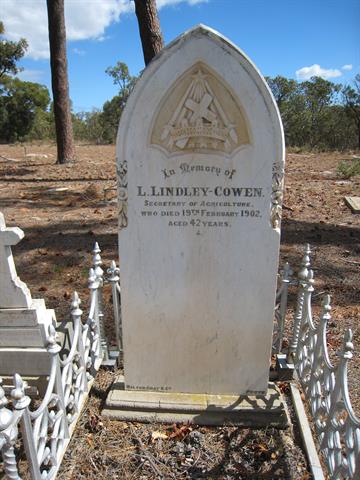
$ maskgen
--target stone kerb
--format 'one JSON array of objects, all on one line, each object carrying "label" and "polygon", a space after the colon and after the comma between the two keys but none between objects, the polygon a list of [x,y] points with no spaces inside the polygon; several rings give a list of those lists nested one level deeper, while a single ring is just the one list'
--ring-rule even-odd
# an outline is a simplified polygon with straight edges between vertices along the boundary
[{"label": "stone kerb", "polygon": [[6,227],[4,216],[0,211],[0,350],[0,375],[6,376],[18,373],[27,376],[36,376],[48,375],[50,358],[46,348],[48,341],[50,326],[56,326],[55,312],[51,309],[47,309],[43,299],[32,299],[31,294],[26,284],[20,280],[17,274],[12,253],[11,247],[17,244],[25,235],[19,227]]}]

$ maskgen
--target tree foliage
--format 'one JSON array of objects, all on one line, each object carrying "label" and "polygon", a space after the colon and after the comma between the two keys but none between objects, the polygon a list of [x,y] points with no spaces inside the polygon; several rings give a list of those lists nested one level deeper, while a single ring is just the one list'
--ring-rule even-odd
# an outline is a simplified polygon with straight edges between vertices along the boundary
[{"label": "tree foliage", "polygon": [[135,85],[137,77],[131,75],[129,71],[128,66],[123,62],[118,61],[114,67],[109,67],[104,71],[113,79],[113,83],[118,86],[119,90],[119,95],[123,103],[122,108],[124,106],[128,97]]},{"label": "tree foliage", "polygon": [[[0,98],[0,140],[3,142],[12,142],[26,139],[32,130],[35,136],[35,124],[43,123],[50,100],[48,89],[44,86],[37,83],[20,81],[18,78],[7,78],[2,84],[2,90]],[[48,122],[48,117],[45,121]]]},{"label": "tree foliage", "polygon": [[118,127],[121,115],[127,100],[136,83],[137,77],[131,75],[127,65],[123,62],[118,61],[114,67],[109,67],[104,71],[113,79],[113,83],[118,86],[118,94],[114,96],[111,100],[105,102],[101,112],[95,111],[93,113],[94,118],[92,122],[89,123],[90,119],[88,116],[87,121],[91,127],[91,131],[93,134],[96,132],[95,138],[97,143],[112,143],[115,141]]},{"label": "tree foliage", "polygon": [[[14,42],[2,39],[0,41],[0,142],[12,142],[29,138],[29,136],[35,137],[40,134],[42,135],[46,134],[45,123],[48,124],[48,114],[47,109],[50,102],[50,98],[49,93],[46,87],[37,83],[29,82],[25,82],[11,76],[21,71],[17,64],[25,53],[27,46],[26,40],[22,39],[18,42]],[[4,34],[4,25],[0,21],[0,34]],[[42,128],[38,128],[41,124]]]},{"label": "tree foliage", "polygon": [[353,119],[354,123],[356,126],[357,131],[358,149],[360,149],[360,74],[356,74],[354,82],[354,87],[349,86],[345,86],[342,91],[344,105],[347,113],[349,117]]},{"label": "tree foliage", "polygon": [[[302,149],[336,149],[340,150],[360,148],[360,75],[357,75],[351,85],[342,86],[316,76],[307,81],[300,82],[280,76],[266,78],[277,103],[282,118],[287,146]],[[19,71],[18,62],[24,54],[27,44],[25,40],[16,43],[0,39],[0,119],[0,142],[10,142],[37,139],[55,139],[54,105],[50,103],[49,92],[45,86],[30,82],[24,82],[13,76]],[[131,75],[127,65],[119,60],[115,66],[109,67],[105,70],[118,88],[117,95],[104,103],[103,107],[89,112],[71,113],[71,121],[75,139],[97,143],[111,143],[115,141],[120,118],[129,96],[138,78]],[[4,31],[3,25],[0,21],[0,36]]]},{"label": "tree foliage", "polygon": [[[23,38],[16,42],[10,41],[0,38],[0,79],[2,79],[5,75],[12,74],[14,75],[18,73],[20,69],[17,65],[17,63],[24,55],[28,46],[27,41]],[[4,24],[0,20],[0,36],[2,36],[5,32]]]},{"label": "tree foliage", "polygon": [[[315,150],[356,148],[357,144],[355,122],[349,112],[351,108],[341,101],[341,86],[319,77],[312,77],[309,81],[299,82],[279,76],[266,79],[278,105],[284,126],[285,136],[287,146]],[[348,89],[349,97],[353,94]]]}]

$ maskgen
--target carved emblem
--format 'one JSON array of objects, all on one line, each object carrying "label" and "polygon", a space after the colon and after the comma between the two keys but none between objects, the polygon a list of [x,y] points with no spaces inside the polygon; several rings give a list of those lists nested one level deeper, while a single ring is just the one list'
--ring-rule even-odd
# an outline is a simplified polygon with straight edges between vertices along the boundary
[{"label": "carved emblem", "polygon": [[273,164],[272,181],[272,185],[271,208],[271,220],[272,228],[276,229],[280,228],[281,219],[282,213],[283,185],[283,181],[284,171],[282,167],[278,164]]},{"label": "carved emblem", "polygon": [[127,197],[128,199],[127,188],[128,184],[127,179],[127,161],[123,160],[122,162],[117,163],[117,170],[118,192],[118,206],[119,210],[118,217],[118,225],[119,229],[127,227],[128,223],[127,208]]},{"label": "carved emblem", "polygon": [[222,82],[203,65],[199,63],[187,72],[175,85],[166,96],[155,121],[151,139],[152,144],[163,148],[169,153],[207,152],[212,151],[230,154],[241,145],[249,143],[249,135],[245,119],[237,102],[227,86]]}]

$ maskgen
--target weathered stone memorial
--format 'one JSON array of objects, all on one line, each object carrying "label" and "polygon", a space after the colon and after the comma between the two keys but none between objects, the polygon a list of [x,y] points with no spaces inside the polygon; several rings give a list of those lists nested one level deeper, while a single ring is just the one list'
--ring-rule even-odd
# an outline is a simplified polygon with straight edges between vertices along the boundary
[{"label": "weathered stone memorial", "polygon": [[31,294],[25,283],[20,280],[17,274],[12,254],[11,247],[17,244],[25,235],[19,227],[7,227],[2,213],[0,212],[0,344],[0,376],[10,376],[17,372],[30,377],[48,376],[50,369],[50,356],[46,348],[48,344],[49,329],[56,327],[56,323],[54,310],[46,308],[44,299],[32,299]]},{"label": "weathered stone memorial", "polygon": [[284,416],[276,390],[268,384],[280,235],[281,204],[284,166],[284,145],[281,121],[275,102],[263,77],[243,52],[215,31],[203,26],[198,26],[181,36],[161,52],[145,70],[129,99],[120,123],[117,142],[117,166],[119,190],[119,242],[124,352],[124,386],[112,389],[107,401],[106,413],[122,418],[155,419],[166,420],[189,419],[202,423],[216,423],[227,420],[247,424],[275,423]]}]

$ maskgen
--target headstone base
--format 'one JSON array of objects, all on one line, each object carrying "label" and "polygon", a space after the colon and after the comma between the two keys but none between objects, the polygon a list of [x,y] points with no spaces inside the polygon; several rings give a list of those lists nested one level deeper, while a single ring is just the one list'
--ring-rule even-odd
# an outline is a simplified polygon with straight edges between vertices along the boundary
[{"label": "headstone base", "polygon": [[262,427],[271,426],[283,428],[287,427],[289,423],[285,405],[280,392],[274,384],[270,382],[266,394],[254,396],[218,395],[160,392],[148,391],[130,391],[124,389],[124,376],[118,376],[109,393],[102,413],[113,419],[128,421],[169,423],[180,422],[188,422],[200,425],[221,425],[228,424],[246,427]]}]

